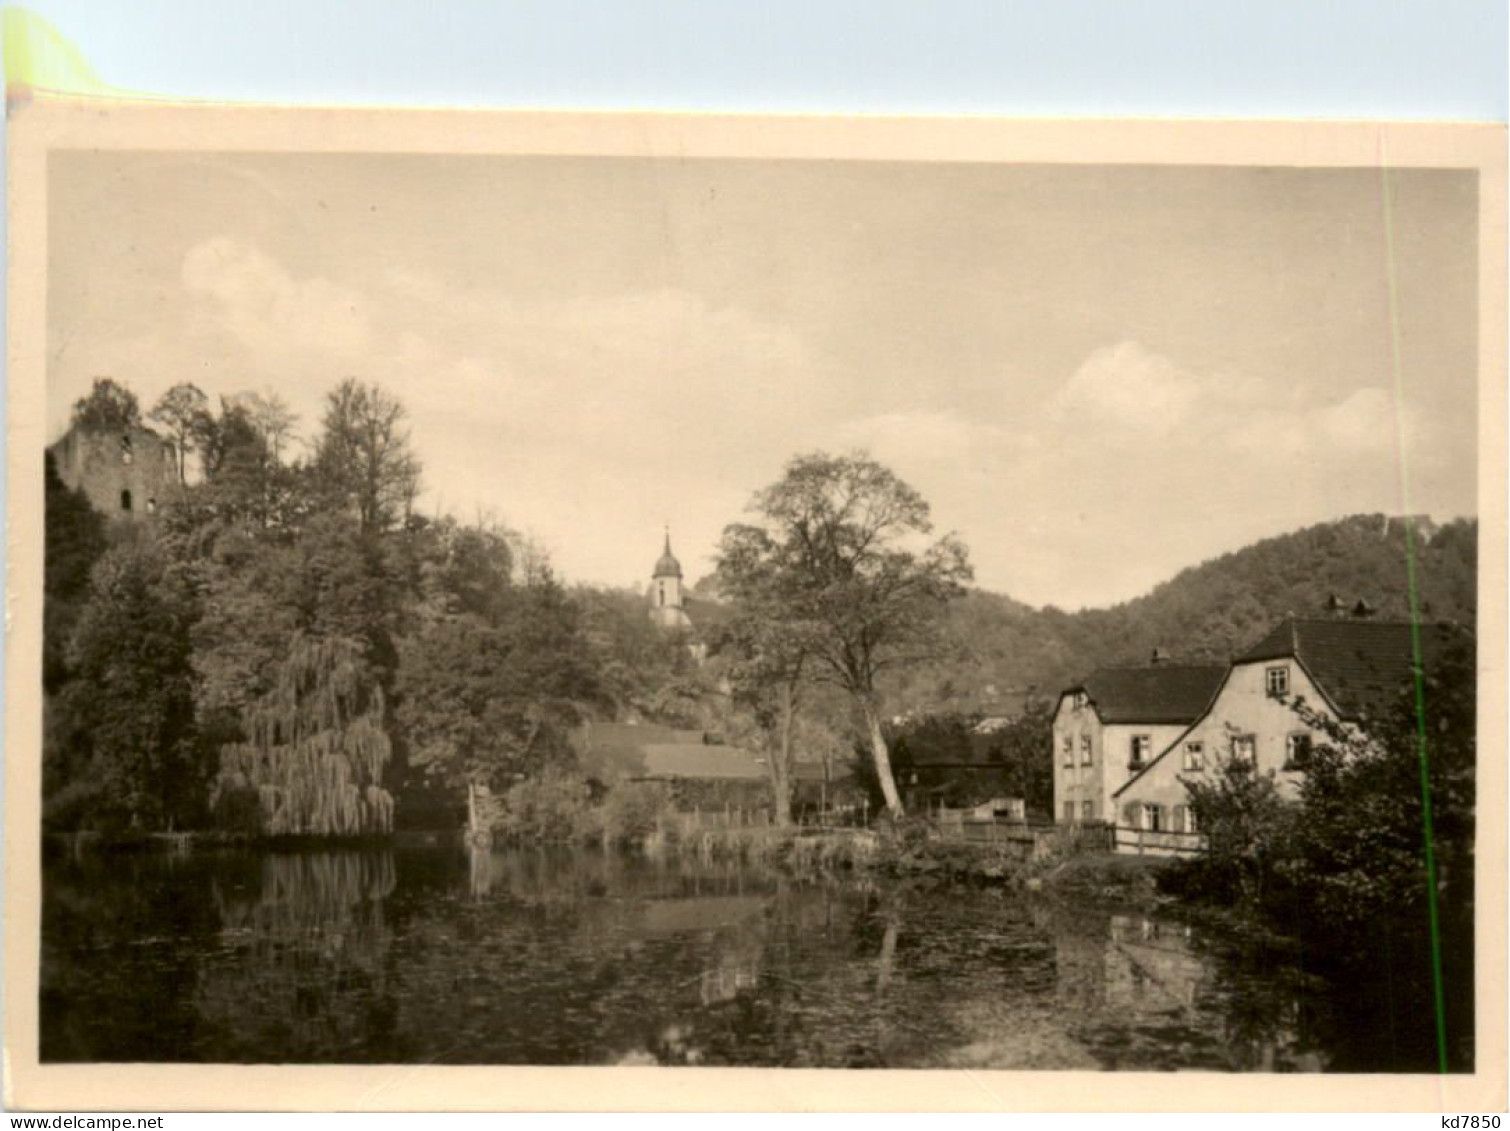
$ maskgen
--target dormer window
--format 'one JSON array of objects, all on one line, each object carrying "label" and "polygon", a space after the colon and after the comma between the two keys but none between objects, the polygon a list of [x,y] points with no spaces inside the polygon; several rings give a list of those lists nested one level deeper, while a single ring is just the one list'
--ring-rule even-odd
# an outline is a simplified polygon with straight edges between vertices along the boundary
[{"label": "dormer window", "polygon": [[1289,670],[1287,666],[1268,667],[1265,672],[1265,679],[1266,693],[1270,696],[1276,697],[1288,694],[1289,690]]}]

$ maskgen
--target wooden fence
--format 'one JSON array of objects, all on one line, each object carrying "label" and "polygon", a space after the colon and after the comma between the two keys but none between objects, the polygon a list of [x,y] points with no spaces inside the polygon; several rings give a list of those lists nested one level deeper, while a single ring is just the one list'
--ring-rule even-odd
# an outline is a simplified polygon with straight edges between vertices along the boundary
[{"label": "wooden fence", "polygon": [[1198,855],[1206,851],[1206,839],[1201,833],[1167,830],[1149,830],[1117,824],[1114,828],[1114,851],[1140,854],[1161,855]]},{"label": "wooden fence", "polygon": [[1112,827],[1102,822],[1087,822],[1070,825],[1056,825],[1053,821],[1030,820],[1000,817],[990,818],[975,816],[972,810],[940,809],[931,814],[942,839],[987,844],[1018,844],[1038,855],[1053,849],[1087,852],[1113,850],[1114,840]]},{"label": "wooden fence", "polygon": [[1101,821],[1088,821],[1058,824],[1052,822],[977,817],[969,810],[941,809],[932,814],[940,834],[946,840],[993,844],[1018,843],[1040,853],[1050,848],[1073,852],[1115,852],[1168,855],[1195,855],[1205,851],[1206,843],[1202,834],[1160,830],[1147,830]]}]

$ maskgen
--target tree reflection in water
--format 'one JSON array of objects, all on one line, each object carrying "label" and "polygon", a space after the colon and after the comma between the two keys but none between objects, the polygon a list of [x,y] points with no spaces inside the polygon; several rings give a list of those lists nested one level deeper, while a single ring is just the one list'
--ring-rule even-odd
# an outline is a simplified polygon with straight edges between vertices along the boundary
[{"label": "tree reflection in water", "polygon": [[1329,999],[1287,961],[1253,953],[1169,920],[1061,906],[992,889],[909,886],[854,876],[796,879],[735,863],[557,851],[416,850],[49,861],[44,900],[42,1047],[44,1060],[121,1060],[862,1066],[1314,1070],[1325,1068],[1331,1051],[1317,1035],[1346,1029],[1313,1023]]}]

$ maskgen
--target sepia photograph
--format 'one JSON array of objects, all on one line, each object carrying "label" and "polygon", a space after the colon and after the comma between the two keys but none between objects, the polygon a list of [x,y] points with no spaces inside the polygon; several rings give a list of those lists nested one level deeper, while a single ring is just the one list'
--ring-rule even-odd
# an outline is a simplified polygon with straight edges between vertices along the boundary
[{"label": "sepia photograph", "polygon": [[36,533],[8,595],[31,650],[11,636],[7,835],[37,866],[29,914],[9,920],[7,987],[26,986],[27,1057],[42,1071],[90,1066],[440,1066],[1158,1073],[1499,1077],[1503,1058],[1503,279],[1502,131],[1319,127],[1304,137],[1211,125],[1138,130],[882,124],[528,116],[387,121],[162,110],[98,118],[23,109],[11,200],[16,225],[10,515]]}]

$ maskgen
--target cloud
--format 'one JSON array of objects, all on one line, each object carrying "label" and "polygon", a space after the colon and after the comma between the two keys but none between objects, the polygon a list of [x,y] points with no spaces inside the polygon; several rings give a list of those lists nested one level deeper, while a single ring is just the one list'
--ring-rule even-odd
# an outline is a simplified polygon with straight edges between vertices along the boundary
[{"label": "cloud", "polygon": [[258,248],[228,237],[216,237],[189,248],[182,263],[181,280],[188,294],[204,303],[204,313],[253,350],[275,342],[281,347],[344,355],[359,352],[369,345],[373,336],[363,294],[320,277],[297,278]]},{"label": "cloud", "polygon": [[426,467],[427,502],[470,515],[480,509],[533,531],[554,551],[565,573],[576,578],[625,580],[625,546],[656,541],[662,522],[675,521],[686,543],[710,545],[756,487],[774,475],[813,421],[832,417],[835,382],[826,379],[827,363],[796,333],[735,304],[714,302],[691,290],[667,287],[635,292],[577,292],[564,298],[501,293],[414,271],[391,269],[357,281],[300,273],[252,242],[224,235],[192,245],[181,261],[178,280],[187,301],[172,307],[177,321],[131,341],[94,339],[67,359],[68,397],[87,389],[87,364],[128,377],[147,406],[172,382],[191,379],[213,395],[274,384],[289,397],[307,435],[316,429],[325,392],[344,376],[379,382],[398,394],[409,411],[415,446]]},{"label": "cloud", "polygon": [[433,275],[393,268],[361,287],[322,277],[300,277],[255,245],[223,235],[193,246],[182,260],[181,281],[194,304],[192,334],[224,336],[238,356],[227,361],[233,369],[260,369],[271,375],[300,374],[326,383],[347,375],[385,382],[398,390],[414,414],[491,423],[496,435],[542,439],[553,435],[624,456],[654,456],[657,448],[712,450],[819,413],[829,394],[822,363],[796,334],[736,306],[716,305],[690,291],[668,288],[636,293],[579,294],[563,299],[521,297],[452,285]]},{"label": "cloud", "polygon": [[[381,382],[409,407],[416,449],[426,467],[427,503],[470,516],[481,509],[539,536],[568,578],[634,583],[654,558],[661,522],[670,522],[686,567],[696,574],[720,530],[796,451],[866,448],[924,493],[939,529],[959,531],[971,547],[980,583],[1027,601],[1073,607],[1131,598],[1186,566],[1272,533],[1358,510],[1399,510],[1399,435],[1418,475],[1438,449],[1417,405],[1400,414],[1389,388],[1371,385],[1323,400],[1319,380],[1262,381],[1240,372],[1210,372],[1130,338],[1094,350],[1057,381],[1004,384],[996,401],[940,401],[945,380],[854,396],[860,380],[788,325],[689,289],[668,287],[632,292],[578,290],[567,297],[496,291],[396,267],[360,279],[302,274],[252,242],[221,235],[190,247],[179,268],[184,300],[168,295],[163,321],[128,335],[90,335],[57,357],[59,414],[98,372],[127,378],[148,405],[175,380],[195,380],[212,395],[275,384],[314,431],[325,391],[344,376]],[[910,405],[903,398],[931,387],[933,399]],[[1047,388],[1035,403],[1021,390]]]},{"label": "cloud", "polygon": [[[1241,373],[1200,373],[1132,339],[1093,351],[1037,405],[1003,398],[1012,411],[995,418],[937,406],[854,417],[820,434],[818,447],[865,448],[918,488],[932,504],[937,526],[965,534],[982,583],[1031,602],[1073,607],[1104,604],[1137,596],[1186,566],[1268,535],[1357,511],[1399,509],[1399,451],[1395,400],[1382,386],[1357,389],[1341,401],[1328,402],[1306,392],[1315,385],[1263,382]],[[1429,451],[1430,438],[1415,408],[1403,412],[1408,452]]]},{"label": "cloud", "polygon": [[1107,425],[1144,436],[1165,436],[1190,423],[1200,406],[1203,390],[1201,383],[1177,368],[1169,359],[1152,352],[1133,340],[1093,352],[1049,401],[1046,414],[1049,420],[1060,426],[1071,426],[1079,420],[1090,426]]},{"label": "cloud", "polygon": [[1042,558],[1016,564],[1003,555],[1000,567],[1018,577],[1017,591],[1027,599],[1096,605],[1135,596],[1179,569],[1259,537],[1350,513],[1400,509],[1400,435],[1409,455],[1429,449],[1433,439],[1417,406],[1398,408],[1387,388],[1358,388],[1340,402],[1329,403],[1306,393],[1317,384],[1261,382],[1242,374],[1195,372],[1133,340],[1092,352],[1052,395],[1029,426],[1037,442],[1020,445],[1004,463],[1002,479],[1015,485],[1017,521],[1056,549]]}]

